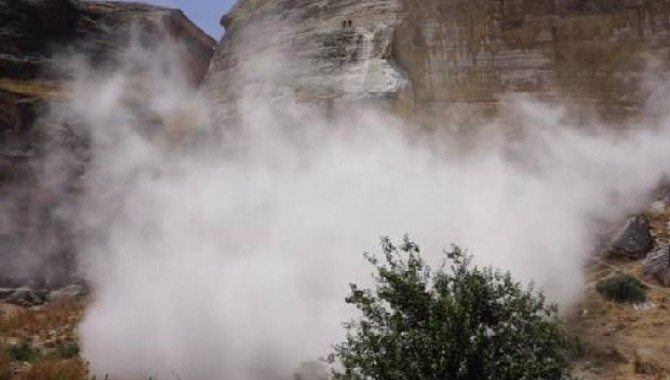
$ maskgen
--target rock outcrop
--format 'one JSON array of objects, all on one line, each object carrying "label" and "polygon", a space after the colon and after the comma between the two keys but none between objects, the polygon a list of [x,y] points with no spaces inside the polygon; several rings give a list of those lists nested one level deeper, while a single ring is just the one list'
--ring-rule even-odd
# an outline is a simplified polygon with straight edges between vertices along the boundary
[{"label": "rock outcrop", "polygon": [[655,241],[651,233],[651,227],[649,222],[645,216],[636,216],[628,219],[624,225],[614,236],[607,250],[607,254],[611,257],[631,259],[637,259],[644,258],[650,250],[654,247]]},{"label": "rock outcrop", "polygon": [[648,72],[668,73],[667,54],[670,47],[670,2],[654,0],[457,0],[304,0],[292,1],[270,0],[242,0],[221,20],[227,32],[214,58],[205,85],[223,110],[245,89],[254,84],[271,82],[275,91],[292,91],[298,99],[313,102],[337,102],[351,98],[384,99],[397,113],[413,117],[441,118],[465,111],[481,114],[495,113],[501,93],[528,94],[598,111],[612,119],[633,114],[649,95],[644,79]]},{"label": "rock outcrop", "polygon": [[2,301],[2,302],[19,306],[28,307],[41,305],[45,303],[47,299],[47,292],[43,290],[36,290],[29,288],[25,287],[23,288],[15,289],[12,294]]},{"label": "rock outcrop", "polygon": [[656,280],[665,286],[670,286],[670,245],[665,244],[661,244],[650,253],[649,253],[642,264],[642,273],[647,278]]},{"label": "rock outcrop", "polygon": [[391,98],[410,85],[407,75],[392,57],[393,43],[401,4],[395,0],[348,1],[324,1],[304,0],[289,2],[268,0],[252,1],[241,0],[221,20],[227,31],[216,52],[203,85],[204,89],[217,104],[217,112],[224,114],[234,111],[236,99],[251,92],[272,91],[271,96],[295,96],[299,101],[323,103],[338,101]]},{"label": "rock outcrop", "polygon": [[[0,0],[0,286],[21,286],[29,278],[37,277],[49,286],[59,286],[72,271],[73,238],[67,215],[74,207],[79,179],[83,173],[87,158],[87,139],[68,123],[42,120],[40,116],[66,99],[64,89],[72,78],[71,66],[65,64],[67,57],[76,54],[96,68],[115,67],[123,58],[121,54],[130,41],[149,46],[163,40],[175,41],[184,47],[183,66],[192,84],[198,86],[207,69],[216,41],[199,29],[178,10],[129,2],[62,0]],[[70,163],[57,168],[50,156],[53,152],[62,152]]]}]

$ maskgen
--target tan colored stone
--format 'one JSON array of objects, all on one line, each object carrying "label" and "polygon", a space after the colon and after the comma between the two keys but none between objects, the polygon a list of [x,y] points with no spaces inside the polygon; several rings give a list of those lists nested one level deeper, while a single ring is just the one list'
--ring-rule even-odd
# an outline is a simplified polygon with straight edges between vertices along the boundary
[{"label": "tan colored stone", "polygon": [[[258,81],[275,83],[277,88],[295,92],[299,99],[312,102],[326,102],[365,98],[383,99],[393,105],[398,113],[427,118],[450,116],[458,111],[473,114],[495,114],[501,93],[529,94],[541,98],[561,101],[578,110],[595,110],[612,119],[635,114],[650,92],[642,85],[647,72],[668,72],[668,63],[663,59],[670,47],[670,3],[651,0],[613,2],[602,0],[581,1],[571,0],[376,0],[358,1],[336,0],[306,0],[287,2],[272,0],[241,0],[224,19],[227,32],[216,53],[205,83],[206,90],[222,108],[229,107],[245,86]],[[397,80],[384,82],[390,73],[399,75]],[[385,42],[369,49],[369,41]]]}]

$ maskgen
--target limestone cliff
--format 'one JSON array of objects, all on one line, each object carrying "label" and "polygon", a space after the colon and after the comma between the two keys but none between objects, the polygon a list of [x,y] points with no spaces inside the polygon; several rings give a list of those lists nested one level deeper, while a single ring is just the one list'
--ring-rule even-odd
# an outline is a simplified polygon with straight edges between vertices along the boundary
[{"label": "limestone cliff", "polygon": [[[184,66],[194,86],[200,83],[209,63],[216,42],[199,29],[178,10],[127,2],[63,0],[0,0],[0,286],[30,278],[58,282],[69,273],[72,237],[67,216],[62,215],[75,203],[74,196],[87,159],[87,142],[85,136],[78,135],[69,123],[41,120],[39,116],[67,98],[64,90],[73,75],[62,61],[75,52],[96,67],[116,66],[133,33],[141,36],[140,43],[155,44],[158,38],[169,38],[185,45]],[[61,167],[50,155],[55,151],[62,152],[72,162]],[[44,178],[58,179],[47,184]]]},{"label": "limestone cliff", "polygon": [[204,85],[223,108],[251,83],[271,81],[295,92],[300,99],[315,101],[368,97],[388,99],[398,112],[411,116],[426,115],[444,116],[464,108],[480,113],[494,110],[502,93],[522,93],[595,108],[605,114],[618,116],[635,111],[648,94],[643,85],[643,77],[651,67],[658,73],[668,73],[667,57],[670,46],[670,2],[665,0],[399,0],[242,0],[221,20],[227,31],[214,58]]},{"label": "limestone cliff", "polygon": [[269,88],[280,96],[290,93],[300,100],[317,102],[358,98],[377,98],[395,94],[407,85],[406,76],[391,57],[394,30],[400,11],[400,3],[396,0],[348,1],[316,1],[312,0],[284,1],[239,1],[222,20],[226,33],[214,57],[203,86],[219,104],[215,111],[226,114],[236,98],[250,91],[263,91]]},{"label": "limestone cliff", "polygon": [[199,29],[178,10],[135,3],[102,1],[90,2],[74,0],[48,0],[40,1],[18,0],[0,0],[0,151],[6,152],[24,149],[17,140],[26,140],[25,135],[32,127],[36,114],[49,103],[63,100],[63,88],[72,77],[62,60],[74,52],[85,58],[94,66],[115,66],[122,57],[118,54],[128,42],[132,33],[141,30],[142,40],[146,40],[148,44],[156,43],[156,34],[166,34],[186,47],[188,54],[183,54],[184,64],[194,85],[199,84],[209,64],[215,43],[213,39]]}]

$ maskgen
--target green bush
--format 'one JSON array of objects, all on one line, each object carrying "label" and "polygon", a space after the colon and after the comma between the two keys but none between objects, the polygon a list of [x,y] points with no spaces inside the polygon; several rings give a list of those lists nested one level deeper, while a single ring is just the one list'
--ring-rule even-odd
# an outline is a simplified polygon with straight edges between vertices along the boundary
[{"label": "green bush", "polygon": [[620,303],[641,303],[646,302],[646,296],[647,286],[634,277],[626,274],[619,274],[607,278],[603,280],[596,285],[596,290],[606,299]]},{"label": "green bush", "polygon": [[525,289],[508,274],[489,268],[478,268],[471,265],[471,257],[456,247],[446,255],[452,264],[447,268],[445,264],[433,272],[422,259],[417,245],[406,237],[398,248],[387,238],[382,239],[383,261],[366,254],[367,259],[375,268],[375,289],[362,289],[353,283],[346,302],[355,305],[362,314],[361,320],[346,322],[347,340],[335,346],[328,360],[335,366],[334,379],[464,379],[491,379],[508,380],[531,379],[560,379],[568,376],[569,360],[576,342],[564,332],[561,322],[556,315],[556,305],[546,305],[544,296],[530,287]]},{"label": "green bush", "polygon": [[30,362],[38,358],[40,355],[39,351],[33,348],[30,343],[24,341],[18,344],[14,345],[10,345],[5,348],[7,352],[13,361]]},{"label": "green bush", "polygon": [[79,356],[80,352],[80,349],[78,344],[74,343],[70,343],[63,346],[57,348],[56,351],[57,356],[62,359],[71,359]]}]

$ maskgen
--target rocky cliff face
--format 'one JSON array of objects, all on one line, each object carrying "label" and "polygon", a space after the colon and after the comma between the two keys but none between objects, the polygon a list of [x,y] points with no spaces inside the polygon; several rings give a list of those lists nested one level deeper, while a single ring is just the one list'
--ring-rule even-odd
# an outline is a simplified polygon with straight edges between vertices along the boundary
[{"label": "rocky cliff face", "polygon": [[[121,58],[120,54],[134,36],[142,36],[138,42],[150,46],[165,38],[182,43],[185,48],[184,65],[193,85],[199,85],[209,63],[216,42],[200,30],[178,10],[126,2],[63,0],[0,0],[0,287],[17,281],[19,286],[28,277],[57,283],[70,273],[73,238],[69,223],[79,184],[88,156],[87,136],[79,135],[71,122],[40,119],[45,110],[57,107],[68,95],[63,91],[73,76],[63,61],[67,56],[76,53],[96,67],[115,66]],[[66,160],[68,165],[57,165]]]},{"label": "rocky cliff face", "polygon": [[309,0],[287,1],[242,1],[238,2],[229,13],[222,18],[222,24],[226,29],[226,34],[215,54],[204,84],[205,88],[219,104],[218,111],[225,114],[236,98],[249,91],[263,91],[268,88],[283,95],[290,93],[300,100],[317,102],[366,98],[383,98],[396,94],[408,85],[407,77],[392,56],[395,29],[402,5],[396,0],[346,1],[319,1]]},{"label": "rocky cliff face", "polygon": [[157,44],[158,38],[169,38],[183,44],[187,50],[183,62],[194,85],[198,85],[206,72],[216,42],[199,29],[178,10],[134,3],[98,1],[58,0],[31,1],[27,0],[0,0],[0,149],[4,152],[27,149],[27,147],[11,143],[23,137],[33,125],[34,118],[45,105],[64,100],[63,88],[71,78],[70,69],[61,62],[72,54],[78,54],[96,67],[114,66],[123,58],[120,54],[132,36],[142,36],[139,43]]},{"label": "rocky cliff face", "polygon": [[[465,109],[479,113],[495,112],[499,97],[502,93],[521,93],[578,105],[583,108],[593,107],[604,115],[632,114],[648,95],[643,78],[650,69],[667,74],[670,43],[670,2],[666,0],[624,0],[615,2],[604,0],[342,0],[241,0],[222,20],[227,32],[214,58],[205,85],[223,109],[249,84],[270,80],[264,73],[276,71],[273,82],[296,93],[299,99],[314,101],[337,101],[354,98],[385,98],[399,113],[414,117],[444,117]],[[288,66],[281,63],[285,57],[290,57]]]}]

